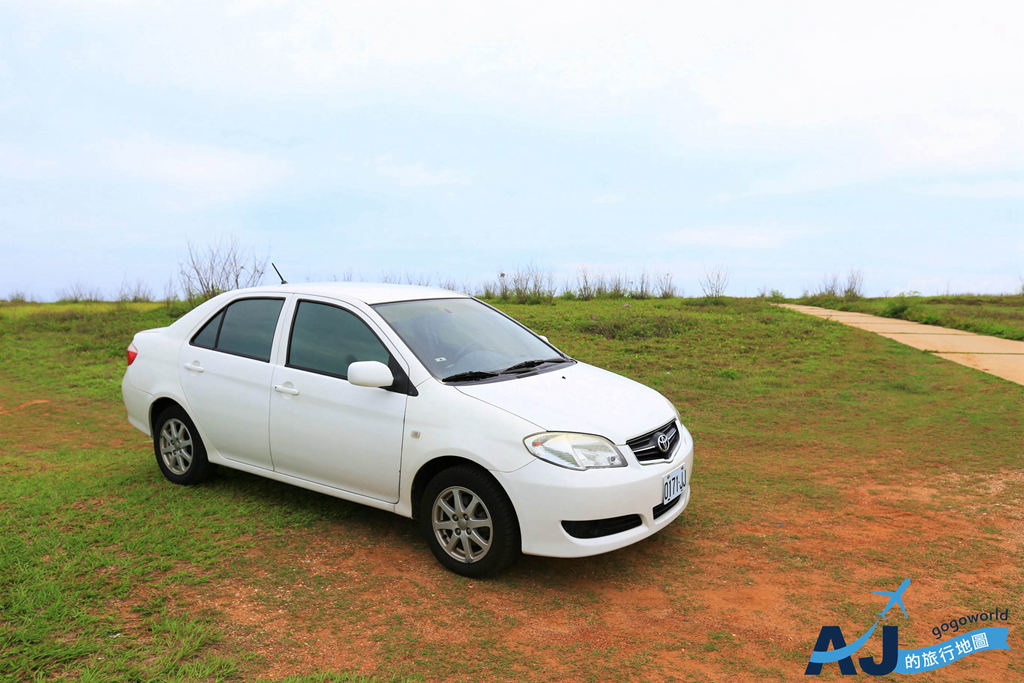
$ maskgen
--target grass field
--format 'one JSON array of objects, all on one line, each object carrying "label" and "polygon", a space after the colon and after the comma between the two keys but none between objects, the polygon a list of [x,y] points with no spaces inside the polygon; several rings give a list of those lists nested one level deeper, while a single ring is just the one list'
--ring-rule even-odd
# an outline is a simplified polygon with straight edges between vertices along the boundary
[{"label": "grass field", "polygon": [[[849,642],[871,625],[884,600],[870,593],[913,579],[904,599],[910,619],[893,610],[886,623],[899,625],[901,648],[933,644],[932,627],[969,612],[1008,609],[1011,650],[979,653],[920,680],[1007,680],[1024,678],[1020,617],[1024,602],[1024,388],[867,333],[749,300],[606,300],[502,307],[569,353],[658,388],[676,404],[696,441],[693,502],[674,524],[651,539],[611,554],[576,561],[526,557],[499,578],[483,581],[460,578],[439,568],[409,520],[226,469],[201,487],[176,487],[161,479],[148,440],[127,425],[119,396],[125,348],[135,330],[167,324],[174,315],[161,305],[0,305],[0,620],[0,679],[44,679],[349,678],[655,680],[791,679],[801,676],[821,625],[840,624]],[[881,655],[880,635],[861,654]],[[832,664],[823,678],[839,678]]]},{"label": "grass field", "polygon": [[815,296],[799,299],[800,303],[841,310],[853,311],[958,329],[1015,340],[1024,340],[1024,294],[1014,295],[901,296],[850,300],[826,296]]}]

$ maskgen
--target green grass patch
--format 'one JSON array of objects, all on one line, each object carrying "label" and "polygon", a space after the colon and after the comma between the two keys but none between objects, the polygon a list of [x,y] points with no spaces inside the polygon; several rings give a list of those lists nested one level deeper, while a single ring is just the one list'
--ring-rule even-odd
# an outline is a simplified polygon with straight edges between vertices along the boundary
[{"label": "green grass patch", "polygon": [[[886,590],[911,575],[918,621],[976,606],[1021,609],[1021,545],[1009,512],[1024,506],[1024,479],[1021,475],[1024,389],[873,335],[768,305],[764,300],[600,299],[585,302],[557,300],[548,305],[501,305],[572,356],[654,386],[674,402],[696,441],[693,503],[675,523],[651,539],[611,554],[576,560],[528,558],[491,581],[472,581],[442,572],[407,519],[227,469],[199,487],[174,487],[159,476],[148,441],[126,425],[119,396],[125,349],[135,331],[169,324],[179,314],[160,305],[0,305],[0,381],[0,679],[67,678],[94,680],[232,679],[302,674],[303,680],[486,678],[785,678],[799,675],[822,623],[859,624],[872,610],[870,590]],[[769,661],[736,658],[764,630],[773,637]],[[748,608],[744,598],[760,586],[777,587],[778,598]],[[906,645],[926,643],[908,629]],[[254,615],[248,622],[232,612],[243,608]],[[702,667],[685,674],[687,660]]]}]

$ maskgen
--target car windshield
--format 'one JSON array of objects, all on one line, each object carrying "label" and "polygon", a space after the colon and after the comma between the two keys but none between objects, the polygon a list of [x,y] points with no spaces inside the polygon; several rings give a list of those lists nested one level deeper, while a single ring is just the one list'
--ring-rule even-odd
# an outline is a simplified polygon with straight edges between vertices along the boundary
[{"label": "car windshield", "polygon": [[511,375],[572,361],[516,322],[479,301],[469,298],[447,298],[378,304],[373,307],[397,333],[434,377],[450,381],[471,381],[506,375]]}]

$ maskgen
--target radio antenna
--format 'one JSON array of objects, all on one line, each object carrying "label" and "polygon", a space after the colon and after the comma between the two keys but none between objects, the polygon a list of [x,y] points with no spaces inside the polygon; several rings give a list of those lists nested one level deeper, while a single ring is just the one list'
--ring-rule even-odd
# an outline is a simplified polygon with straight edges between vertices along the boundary
[{"label": "radio antenna", "polygon": [[280,280],[282,285],[288,284],[279,271],[274,263],[272,262],[271,264],[274,269]]}]

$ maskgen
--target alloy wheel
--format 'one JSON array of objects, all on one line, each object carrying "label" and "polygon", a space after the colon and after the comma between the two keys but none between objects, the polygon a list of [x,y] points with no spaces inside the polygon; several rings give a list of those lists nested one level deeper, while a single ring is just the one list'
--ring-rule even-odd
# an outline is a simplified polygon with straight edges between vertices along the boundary
[{"label": "alloy wheel", "polygon": [[435,500],[432,510],[431,521],[433,530],[442,549],[451,557],[459,562],[472,563],[480,561],[490,551],[493,535],[493,525],[489,511],[479,496],[469,489],[461,486],[451,486],[441,491]]}]

